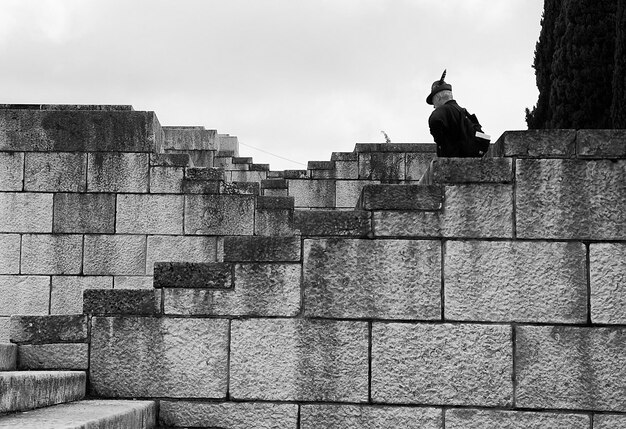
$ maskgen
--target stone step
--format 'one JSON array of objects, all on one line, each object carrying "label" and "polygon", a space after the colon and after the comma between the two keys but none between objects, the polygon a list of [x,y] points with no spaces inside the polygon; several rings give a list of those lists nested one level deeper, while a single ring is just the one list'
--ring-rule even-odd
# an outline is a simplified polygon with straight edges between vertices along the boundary
[{"label": "stone step", "polygon": [[25,429],[104,429],[147,429],[154,428],[156,424],[156,404],[152,401],[116,400],[83,400],[70,403],[52,406],[31,411],[0,416],[0,429],[16,428]]},{"label": "stone step", "polygon": [[511,158],[436,158],[431,161],[427,170],[418,183],[420,185],[443,184],[448,185],[452,185],[476,183],[512,183],[514,178],[513,173],[513,166]]},{"label": "stone step", "polygon": [[0,371],[11,371],[15,370],[17,361],[17,345],[13,344],[0,344]]},{"label": "stone step", "polygon": [[155,262],[154,267],[154,288],[162,288],[166,287],[175,288],[198,288],[221,289],[232,289],[234,286],[234,265],[230,263],[225,263],[221,262],[211,263],[167,262]]},{"label": "stone step", "polygon": [[442,209],[444,200],[444,188],[440,185],[404,185],[382,184],[380,185],[366,185],[362,190],[357,206],[363,210],[390,210],[411,211],[415,210],[422,211],[437,211]]},{"label": "stone step", "polygon": [[0,414],[18,411],[24,411],[82,399],[85,395],[86,383],[86,373],[82,371],[9,371],[0,373],[0,410]]}]

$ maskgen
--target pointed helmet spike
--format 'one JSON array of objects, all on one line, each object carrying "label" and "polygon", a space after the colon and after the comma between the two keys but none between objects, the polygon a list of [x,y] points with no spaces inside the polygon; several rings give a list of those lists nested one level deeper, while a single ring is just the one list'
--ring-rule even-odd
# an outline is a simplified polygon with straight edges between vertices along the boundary
[{"label": "pointed helmet spike", "polygon": [[443,73],[442,74],[441,78],[439,82],[441,84],[445,83],[444,82],[445,76],[446,78],[447,69],[444,69]]}]

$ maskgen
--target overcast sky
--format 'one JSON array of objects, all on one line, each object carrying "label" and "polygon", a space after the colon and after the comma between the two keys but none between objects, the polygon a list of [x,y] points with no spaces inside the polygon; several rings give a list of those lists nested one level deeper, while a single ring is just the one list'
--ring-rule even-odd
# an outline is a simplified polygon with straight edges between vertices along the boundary
[{"label": "overcast sky", "polygon": [[[457,102],[478,115],[486,133],[497,139],[505,130],[525,129],[524,108],[534,106],[538,94],[532,67],[534,48],[539,35],[543,0],[97,0],[0,0],[0,103],[131,104],[137,110],[155,111],[162,125],[200,125],[239,137],[241,156],[253,156],[255,163],[269,163],[274,170],[305,168],[307,160],[329,160],[333,151],[352,151],[356,142],[384,142],[383,129],[394,143],[432,142],[426,121],[433,108],[424,102],[432,84],[445,68]],[[290,160],[278,158],[253,147]]]}]

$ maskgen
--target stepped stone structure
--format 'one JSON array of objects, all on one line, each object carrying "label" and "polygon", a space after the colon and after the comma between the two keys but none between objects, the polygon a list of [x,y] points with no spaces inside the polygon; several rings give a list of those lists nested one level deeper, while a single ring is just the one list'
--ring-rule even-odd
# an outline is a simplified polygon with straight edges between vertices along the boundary
[{"label": "stepped stone structure", "polygon": [[129,106],[4,105],[0,107],[0,344],[0,412],[0,427],[257,428],[417,428],[438,429],[511,428],[626,429],[626,130],[563,130],[506,132],[482,159],[437,159],[432,144],[357,144],[353,152],[333,152],[330,161],[310,161],[306,170],[274,171],[239,154],[237,137],[196,126],[161,126],[154,112],[137,112]]}]

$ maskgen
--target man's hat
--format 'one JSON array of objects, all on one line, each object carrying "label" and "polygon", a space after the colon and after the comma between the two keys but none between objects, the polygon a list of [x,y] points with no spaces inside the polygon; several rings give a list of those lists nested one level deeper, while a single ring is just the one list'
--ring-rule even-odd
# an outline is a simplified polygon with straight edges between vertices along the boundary
[{"label": "man's hat", "polygon": [[444,82],[447,70],[444,70],[444,71],[440,79],[440,80],[433,82],[430,95],[427,97],[426,102],[431,105],[433,104],[432,99],[435,94],[441,91],[446,90],[452,90],[452,86],[449,84]]}]

